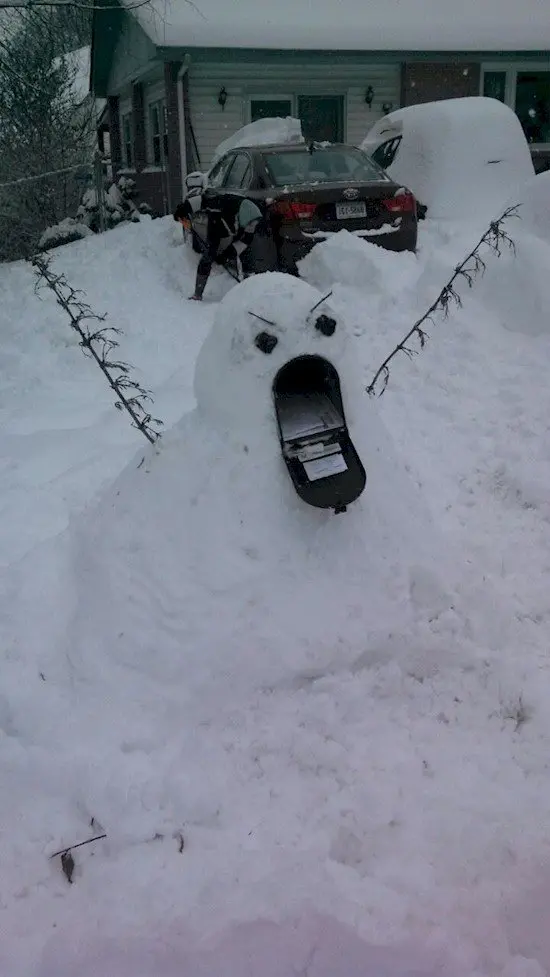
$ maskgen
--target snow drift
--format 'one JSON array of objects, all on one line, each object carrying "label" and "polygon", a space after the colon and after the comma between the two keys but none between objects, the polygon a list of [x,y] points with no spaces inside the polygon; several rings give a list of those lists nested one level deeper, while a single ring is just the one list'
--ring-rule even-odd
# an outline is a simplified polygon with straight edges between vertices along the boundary
[{"label": "snow drift", "polygon": [[517,207],[515,215],[508,220],[505,228],[513,243],[513,247],[503,245],[500,259],[489,263],[485,274],[479,284],[479,295],[485,303],[499,318],[503,326],[513,332],[537,336],[550,334],[550,171],[532,177],[507,200],[507,206]]}]

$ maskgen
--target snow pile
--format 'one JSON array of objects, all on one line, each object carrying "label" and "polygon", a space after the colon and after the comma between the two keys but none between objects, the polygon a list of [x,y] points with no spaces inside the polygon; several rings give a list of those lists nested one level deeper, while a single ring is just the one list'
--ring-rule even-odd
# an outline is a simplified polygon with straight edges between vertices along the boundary
[{"label": "snow pile", "polygon": [[371,244],[360,236],[344,230],[316,246],[300,263],[300,271],[309,282],[322,289],[327,286],[327,282],[367,289],[371,297],[386,292],[388,279],[393,273],[399,276],[399,287],[403,288],[409,283],[417,280],[420,270],[416,255],[411,252],[404,252],[396,257],[396,253]]},{"label": "snow pile", "polygon": [[294,144],[304,142],[300,120],[289,117],[283,118],[266,118],[257,120],[244,126],[225,140],[217,147],[213,159],[213,164],[225,153],[230,150],[242,147],[259,146],[274,144]]},{"label": "snow pile", "polygon": [[[420,201],[428,206],[428,214],[433,219],[458,219],[477,218],[481,221],[491,219],[503,208],[511,194],[535,173],[528,145],[516,114],[508,107],[496,100],[479,96],[445,100],[411,106],[394,112],[384,121],[383,126],[393,123],[402,126],[402,140],[394,160],[386,171],[392,178],[409,186]],[[368,152],[377,133],[368,135],[362,146]],[[379,122],[377,131],[383,132]]]},{"label": "snow pile", "polygon": [[550,333],[550,274],[550,171],[535,176],[508,201],[509,206],[517,205],[517,217],[512,217],[507,221],[505,229],[513,241],[513,249],[503,244],[500,260],[490,262],[485,275],[480,283],[479,295],[498,316],[503,325],[511,331],[537,336]]},{"label": "snow pile", "polygon": [[[124,332],[122,351],[154,393],[154,410],[168,425],[158,450],[144,451],[92,364],[82,356],[52,296],[37,301],[28,265],[0,268],[2,514],[0,628],[3,663],[0,726],[2,921],[0,973],[14,977],[249,977],[308,972],[313,977],[547,977],[550,957],[543,912],[548,900],[548,646],[550,524],[548,498],[549,336],[516,335],[503,328],[491,295],[463,289],[464,307],[430,326],[430,341],[422,356],[394,360],[387,395],[372,402],[363,391],[373,371],[445,281],[474,238],[472,227],[424,223],[417,256],[389,255],[363,242],[369,286],[343,285],[350,245],[346,235],[320,246],[332,256],[314,266],[322,292],[302,281],[267,274],[237,286],[218,268],[212,274],[213,303],[186,303],[197,264],[170,218],[123,226],[54,254],[53,264]],[[311,509],[298,500],[280,455],[271,399],[272,379],[283,362],[311,351],[332,360],[340,373],[350,431],[369,476],[364,494],[342,516]],[[68,885],[52,852],[105,831],[107,837],[75,850],[74,885]],[[333,295],[318,307],[338,320],[333,337],[318,335],[310,310],[332,287]],[[277,347],[267,356],[253,343],[263,329],[277,335]]]},{"label": "snow pile", "polygon": [[550,171],[546,171],[533,177],[510,198],[509,202],[510,206],[518,205],[518,213],[521,220],[521,227],[523,231],[528,231],[544,242],[550,245]]},{"label": "snow pile", "polygon": [[525,0],[520,6],[513,0],[463,0],[458,18],[453,0],[407,0],[406,8],[401,0],[370,0],[369,5],[357,4],[357,0],[314,0],[279,0],[276,9],[271,0],[240,0],[236,8],[223,0],[202,0],[200,7],[177,0],[154,0],[136,7],[132,0],[122,0],[131,9],[154,44],[162,46],[256,48],[261,62],[261,49],[311,50],[392,51],[540,51],[550,48],[550,28],[545,0]]}]

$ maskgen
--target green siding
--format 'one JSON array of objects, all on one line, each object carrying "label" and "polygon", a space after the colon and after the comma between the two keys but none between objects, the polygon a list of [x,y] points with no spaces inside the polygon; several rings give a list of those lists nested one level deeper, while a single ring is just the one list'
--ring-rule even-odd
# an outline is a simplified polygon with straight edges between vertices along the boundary
[{"label": "green siding", "polygon": [[158,75],[162,76],[162,69],[158,62],[156,48],[141,27],[133,17],[126,15],[124,29],[120,34],[112,56],[111,66],[107,85],[109,94],[117,94],[134,80],[143,76],[148,70],[155,70]]},{"label": "green siding", "polygon": [[[391,102],[395,108],[399,105],[400,81],[400,65],[398,61],[385,63],[349,62],[336,66],[327,55],[313,63],[261,63],[231,64],[218,62],[202,63],[192,62],[189,69],[189,91],[191,120],[195,134],[203,167],[208,166],[218,144],[250,120],[247,113],[250,97],[255,96],[319,96],[340,95],[344,101],[344,140],[356,145],[364,139],[368,130],[381,115],[383,102]],[[369,84],[374,88],[374,100],[370,110],[363,99]],[[221,86],[226,88],[228,97],[224,111],[220,107],[217,100]]]}]

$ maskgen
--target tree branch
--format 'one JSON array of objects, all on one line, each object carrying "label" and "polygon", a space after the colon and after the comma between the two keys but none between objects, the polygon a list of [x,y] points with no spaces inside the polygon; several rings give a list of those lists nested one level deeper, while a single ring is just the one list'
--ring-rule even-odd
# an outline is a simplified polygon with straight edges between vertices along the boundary
[{"label": "tree branch", "polygon": [[[74,8],[101,12],[107,10],[111,10],[120,9],[118,5],[114,3],[110,5],[99,7],[91,1],[91,3],[81,2],[81,0],[0,0],[0,10],[11,9],[29,9],[61,7]],[[151,0],[134,0],[134,2],[125,4],[125,10],[132,10],[147,5]]]},{"label": "tree branch", "polygon": [[491,254],[500,257],[504,243],[515,253],[514,242],[503,228],[503,223],[511,217],[517,217],[519,204],[508,208],[498,219],[493,221],[472,250],[455,269],[454,273],[427,311],[417,320],[409,331],[386,358],[376,371],[371,382],[366,389],[369,395],[374,395],[378,382],[382,384],[379,396],[383,394],[389,382],[390,374],[389,365],[398,353],[404,353],[411,358],[420,351],[408,345],[411,339],[416,338],[419,343],[420,350],[424,348],[429,337],[423,326],[428,321],[434,323],[433,315],[437,312],[443,312],[443,319],[448,317],[451,306],[462,307],[462,299],[455,286],[459,279],[464,279],[471,289],[477,276],[484,273],[486,265],[479,253],[484,246],[488,247]]},{"label": "tree branch", "polygon": [[152,400],[150,393],[129,376],[130,365],[122,361],[109,359],[109,355],[119,344],[113,337],[120,334],[120,330],[113,327],[102,327],[91,331],[85,323],[91,320],[100,323],[106,321],[106,316],[93,313],[90,307],[79,297],[83,293],[71,287],[64,275],[54,273],[51,267],[51,256],[39,254],[32,257],[32,264],[36,270],[38,289],[41,285],[49,288],[54,294],[58,303],[68,315],[71,327],[76,331],[80,338],[80,345],[86,355],[90,355],[94,359],[118,398],[114,406],[119,410],[126,410],[131,417],[133,426],[137,428],[150,443],[153,444],[161,437],[159,429],[163,422],[153,417],[144,405]]}]

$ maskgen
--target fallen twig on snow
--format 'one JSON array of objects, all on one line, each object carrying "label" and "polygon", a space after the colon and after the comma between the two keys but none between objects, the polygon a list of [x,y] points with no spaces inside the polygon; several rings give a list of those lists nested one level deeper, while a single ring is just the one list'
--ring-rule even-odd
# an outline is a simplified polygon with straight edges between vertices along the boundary
[{"label": "fallen twig on snow", "polygon": [[107,837],[106,833],[98,835],[79,843],[73,845],[67,846],[62,849],[55,852],[50,856],[50,860],[54,858],[61,855],[62,856],[68,853],[73,850],[89,844],[96,841],[101,840]]},{"label": "fallen twig on snow", "polygon": [[417,337],[421,351],[426,345],[428,334],[423,327],[428,320],[434,323],[433,316],[438,311],[443,313],[443,318],[447,318],[451,304],[459,308],[462,306],[462,300],[455,287],[458,280],[463,278],[471,289],[477,276],[484,273],[486,264],[479,252],[486,245],[491,253],[500,258],[503,243],[515,252],[514,242],[503,228],[503,223],[512,216],[517,216],[518,204],[509,208],[497,219],[493,221],[472,250],[455,269],[453,274],[430,307],[415,323],[406,335],[386,358],[376,371],[370,384],[366,389],[369,395],[374,395],[378,382],[382,383],[378,396],[382,395],[388,385],[390,373],[389,366],[394,357],[401,352],[412,358],[420,351],[409,346],[410,340]]},{"label": "fallen twig on snow", "polygon": [[130,364],[120,360],[111,359],[111,354],[120,345],[114,337],[121,334],[121,330],[114,327],[102,327],[90,330],[89,322],[104,323],[107,316],[94,313],[89,305],[82,301],[82,292],[73,288],[64,275],[55,273],[51,266],[51,256],[38,254],[31,259],[38,278],[37,287],[48,287],[54,294],[58,303],[68,315],[71,327],[76,331],[80,339],[79,344],[87,355],[91,355],[103,373],[118,398],[114,406],[120,410],[126,410],[131,417],[133,426],[137,428],[152,445],[161,437],[159,429],[162,424],[161,420],[152,417],[146,406],[146,402],[152,402],[151,393],[130,377]]}]

